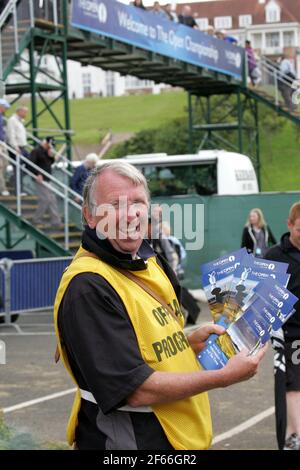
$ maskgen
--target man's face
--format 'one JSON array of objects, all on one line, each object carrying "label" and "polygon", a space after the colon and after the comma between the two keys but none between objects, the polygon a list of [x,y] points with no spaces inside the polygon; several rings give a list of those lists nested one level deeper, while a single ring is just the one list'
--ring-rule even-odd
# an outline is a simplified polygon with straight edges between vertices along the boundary
[{"label": "man's face", "polygon": [[293,245],[300,250],[300,218],[296,218],[293,224],[289,219],[288,222],[288,226],[290,233],[290,240]]},{"label": "man's face", "polygon": [[21,119],[25,119],[27,115],[28,111],[27,109],[20,109],[18,112],[18,114]]},{"label": "man's face", "polygon": [[87,208],[85,211],[85,216],[90,228],[96,228],[98,236],[105,236],[116,250],[133,255],[136,254],[146,234],[148,221],[148,203],[146,194],[143,185],[136,186],[127,178],[119,175],[110,170],[107,170],[99,176],[95,184],[95,191],[94,198],[95,202],[94,213],[90,214]]}]

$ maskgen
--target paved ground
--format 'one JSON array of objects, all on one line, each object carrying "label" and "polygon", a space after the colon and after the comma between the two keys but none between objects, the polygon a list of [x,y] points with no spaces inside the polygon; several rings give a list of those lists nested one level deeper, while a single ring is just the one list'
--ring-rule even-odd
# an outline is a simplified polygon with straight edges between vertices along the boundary
[{"label": "paved ground", "polygon": [[[7,353],[7,365],[0,365],[1,374],[0,393],[0,405],[4,410],[5,422],[16,429],[18,433],[29,433],[35,442],[42,443],[43,448],[48,448],[54,445],[65,446],[65,427],[72,401],[72,393],[66,395],[18,409],[11,409],[14,405],[72,389],[73,384],[60,363],[56,365],[53,358],[56,344],[52,323],[51,315],[43,313],[20,318],[18,324],[24,334],[17,334],[14,329],[0,326],[0,340],[5,341]],[[259,374],[249,382],[227,389],[214,391],[210,393],[214,426],[214,435],[217,442],[213,445],[213,449],[276,449],[274,417],[270,409],[273,405],[273,386],[272,353],[270,349]],[[203,323],[209,319],[209,315],[204,305],[199,320]],[[254,417],[258,418],[258,423],[253,425],[253,421],[246,423]],[[261,413],[266,411],[267,418],[261,419]],[[229,432],[226,436],[222,435]]]}]

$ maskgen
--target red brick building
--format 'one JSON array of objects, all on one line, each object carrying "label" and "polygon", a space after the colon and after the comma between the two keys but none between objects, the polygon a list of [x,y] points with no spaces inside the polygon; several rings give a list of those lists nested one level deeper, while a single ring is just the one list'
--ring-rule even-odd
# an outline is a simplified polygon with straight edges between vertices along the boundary
[{"label": "red brick building", "polygon": [[[213,26],[217,30],[226,30],[237,38],[240,44],[244,44],[245,39],[251,40],[254,49],[260,54],[276,59],[284,53],[287,53],[294,62],[299,77],[300,75],[300,0],[216,0],[192,3],[185,2],[190,5],[193,13],[201,30],[206,31],[209,25]],[[182,5],[178,5],[177,10],[179,13]]]}]

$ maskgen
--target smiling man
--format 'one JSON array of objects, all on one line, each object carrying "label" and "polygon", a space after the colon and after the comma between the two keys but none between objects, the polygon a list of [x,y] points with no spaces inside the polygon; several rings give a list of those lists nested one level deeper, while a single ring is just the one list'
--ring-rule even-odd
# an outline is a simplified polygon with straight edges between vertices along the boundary
[{"label": "smiling man", "polygon": [[138,170],[126,162],[115,162],[102,165],[91,174],[84,189],[83,216],[85,226],[81,246],[72,263],[63,275],[57,294],[54,313],[60,353],[66,367],[77,383],[78,388],[68,427],[68,439],[70,444],[75,442],[77,449],[119,450],[172,450],[205,449],[209,447],[212,435],[210,412],[207,391],[213,388],[222,387],[247,379],[254,375],[264,354],[263,350],[251,358],[244,352],[232,358],[221,371],[202,371],[196,357],[210,333],[223,334],[223,328],[211,325],[199,329],[187,337],[183,330],[183,317],[180,307],[180,287],[175,275],[164,259],[155,253],[144,238],[147,231],[149,196],[146,180]]}]

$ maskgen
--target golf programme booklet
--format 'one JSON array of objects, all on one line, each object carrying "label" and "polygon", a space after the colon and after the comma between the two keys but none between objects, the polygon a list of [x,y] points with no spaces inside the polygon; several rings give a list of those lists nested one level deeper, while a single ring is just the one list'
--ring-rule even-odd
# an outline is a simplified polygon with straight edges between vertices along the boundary
[{"label": "golf programme booklet", "polygon": [[243,349],[247,349],[251,355],[256,353],[270,338],[271,332],[279,329],[294,312],[293,306],[299,299],[285,288],[290,278],[287,272],[288,264],[255,258],[243,248],[202,266],[202,284],[207,297],[209,306],[215,323],[224,327],[227,331],[222,335],[210,335],[204,349],[198,355],[198,359],[203,368],[208,370],[219,369],[225,366],[229,359],[235,354]]}]

